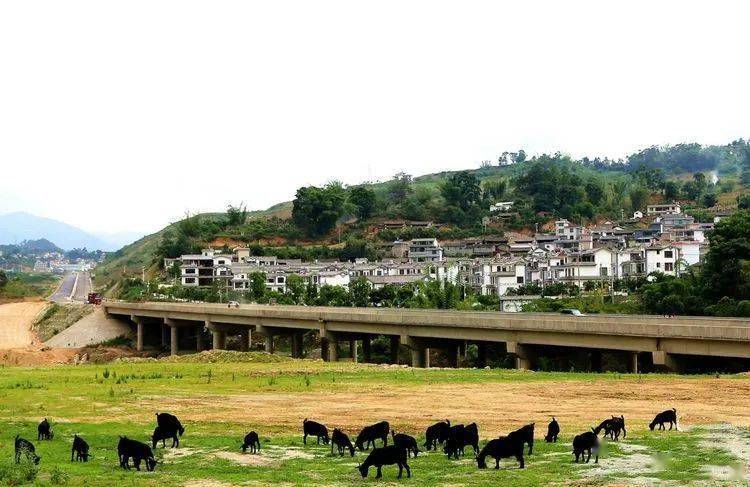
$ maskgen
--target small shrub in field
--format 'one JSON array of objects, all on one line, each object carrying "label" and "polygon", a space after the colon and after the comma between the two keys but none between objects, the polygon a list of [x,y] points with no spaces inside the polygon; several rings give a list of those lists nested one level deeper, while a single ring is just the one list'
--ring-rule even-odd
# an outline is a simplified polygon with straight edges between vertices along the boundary
[{"label": "small shrub in field", "polygon": [[52,470],[50,476],[50,483],[54,485],[62,485],[67,484],[69,479],[69,475],[65,472],[61,470],[57,465]]},{"label": "small shrub in field", "polygon": [[309,376],[305,374],[304,379],[305,384],[308,388],[311,384],[311,380]]},{"label": "small shrub in field", "polygon": [[268,385],[270,386],[274,386],[276,383],[276,377],[277,376],[273,375],[268,379]]},{"label": "small shrub in field", "polygon": [[36,479],[38,472],[38,467],[30,461],[24,459],[19,465],[12,462],[0,464],[0,482],[6,485],[12,486],[21,485],[32,482]]},{"label": "small shrub in field", "polygon": [[110,374],[109,370],[105,368],[105,369],[102,375],[104,379],[108,379],[110,375]]}]

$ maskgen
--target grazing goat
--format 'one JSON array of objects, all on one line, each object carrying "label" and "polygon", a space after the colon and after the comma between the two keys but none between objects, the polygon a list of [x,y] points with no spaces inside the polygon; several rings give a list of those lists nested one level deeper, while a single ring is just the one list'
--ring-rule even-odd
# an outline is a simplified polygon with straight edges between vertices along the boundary
[{"label": "grazing goat", "polygon": [[82,438],[75,433],[72,444],[71,453],[71,461],[76,461],[87,462],[89,457],[89,446],[87,442]]},{"label": "grazing goat", "polygon": [[303,442],[306,446],[306,438],[309,436],[313,436],[317,437],[317,444],[320,444],[321,438],[326,446],[329,442],[329,435],[326,426],[320,423],[306,419],[303,422]]},{"label": "grazing goat", "polygon": [[157,463],[154,457],[153,452],[150,446],[144,443],[130,439],[124,436],[120,436],[117,448],[120,465],[123,469],[130,469],[129,461],[131,457],[136,470],[140,471],[140,464],[144,460],[147,471],[153,471]]},{"label": "grazing goat", "polygon": [[434,424],[428,427],[425,434],[425,440],[424,447],[428,450],[436,450],[439,443],[442,444],[448,439],[450,432],[450,421],[446,419],[446,420]]},{"label": "grazing goat", "polygon": [[599,438],[596,429],[592,428],[592,430],[575,436],[573,440],[573,453],[575,456],[575,462],[582,461],[585,455],[584,451],[588,453],[585,463],[589,463],[593,451],[596,454],[595,463],[598,463],[599,455],[599,446],[600,448]]},{"label": "grazing goat", "polygon": [[335,445],[338,449],[339,455],[342,456],[344,455],[344,450],[347,449],[349,450],[351,456],[353,457],[355,453],[355,449],[348,436],[344,432],[339,429],[335,428],[333,431],[331,438],[331,452],[333,455],[333,449]]},{"label": "grazing goat", "polygon": [[513,437],[517,439],[523,444],[528,444],[529,450],[527,455],[531,455],[533,451],[535,422],[530,424],[526,425],[515,431],[509,433],[508,437]]},{"label": "grazing goat", "polygon": [[245,435],[241,448],[243,453],[246,453],[249,448],[252,454],[257,453],[261,447],[258,435],[256,432],[252,431]]},{"label": "grazing goat", "polygon": [[157,421],[157,425],[160,431],[161,440],[168,438],[173,438],[173,447],[179,447],[178,433],[181,437],[184,433],[185,429],[177,417],[168,413],[156,413]]},{"label": "grazing goat", "polygon": [[613,416],[609,419],[604,420],[600,425],[595,428],[594,431],[597,435],[602,430],[604,430],[604,436],[609,437],[613,440],[617,441],[622,432],[623,438],[626,437],[626,433],[624,415],[619,417]]},{"label": "grazing goat", "polygon": [[495,459],[495,469],[499,468],[500,459],[505,458],[515,457],[519,464],[520,469],[525,468],[524,457],[524,443],[517,438],[508,436],[490,440],[482,449],[477,456],[477,464],[479,469],[483,469],[487,468],[486,461],[486,457],[489,456]]},{"label": "grazing goat", "polygon": [[53,440],[54,434],[51,429],[48,421],[46,418],[38,424],[38,441],[47,440]]},{"label": "grazing goat", "polygon": [[444,446],[443,450],[449,459],[452,458],[458,459],[460,454],[464,454],[464,448],[465,426],[462,424],[458,424],[450,427],[449,434]]},{"label": "grazing goat", "polygon": [[382,439],[384,448],[387,445],[390,428],[388,421],[381,421],[381,422],[370,425],[363,428],[358,435],[355,441],[355,445],[360,451],[369,450],[370,444],[375,448],[375,439]]},{"label": "grazing goat", "polygon": [[677,409],[673,408],[657,414],[653,420],[649,425],[650,430],[653,431],[656,425],[658,424],[660,430],[665,430],[664,422],[671,424],[669,430],[673,430],[673,424],[676,429],[677,425],[677,415],[676,410]]},{"label": "grazing goat", "polygon": [[394,445],[401,448],[405,449],[407,453],[408,458],[412,452],[415,458],[418,456],[419,451],[416,439],[409,435],[402,433],[397,433],[393,430],[391,430],[392,437]]},{"label": "grazing goat", "polygon": [[560,432],[560,427],[558,422],[557,422],[555,417],[552,417],[552,421],[548,424],[548,431],[545,437],[545,441],[548,443],[557,442],[558,436]]},{"label": "grazing goat", "polygon": [[402,477],[403,469],[406,469],[407,477],[411,477],[410,469],[407,460],[407,454],[405,450],[394,445],[373,449],[362,464],[356,467],[360,472],[363,478],[367,477],[370,465],[377,467],[377,471],[376,478],[381,478],[382,474],[381,470],[383,465],[391,465],[396,464],[399,469],[398,479]]},{"label": "grazing goat", "polygon": [[476,423],[471,423],[464,428],[463,446],[461,446],[462,454],[464,453],[464,448],[467,446],[472,446],[475,458],[480,450],[478,446],[479,440],[478,427]]},{"label": "grazing goat", "polygon": [[158,441],[162,441],[164,449],[166,446],[165,439],[172,439],[172,448],[179,447],[179,439],[177,431],[173,430],[168,432],[162,430],[161,426],[157,426],[154,430],[152,437],[152,448],[156,448]]},{"label": "grazing goat", "polygon": [[41,458],[35,452],[35,448],[33,444],[27,440],[19,437],[19,435],[16,435],[14,444],[15,450],[15,463],[20,463],[20,459],[22,454],[26,456],[26,458],[32,461],[35,465],[39,464]]}]

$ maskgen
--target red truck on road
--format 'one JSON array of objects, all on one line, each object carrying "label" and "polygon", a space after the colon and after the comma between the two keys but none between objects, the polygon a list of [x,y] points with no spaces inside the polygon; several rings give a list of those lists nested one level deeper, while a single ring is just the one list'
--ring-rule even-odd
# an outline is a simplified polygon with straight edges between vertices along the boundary
[{"label": "red truck on road", "polygon": [[100,305],[102,301],[102,297],[99,293],[91,292],[92,293],[88,293],[87,299],[87,303],[90,304]]}]

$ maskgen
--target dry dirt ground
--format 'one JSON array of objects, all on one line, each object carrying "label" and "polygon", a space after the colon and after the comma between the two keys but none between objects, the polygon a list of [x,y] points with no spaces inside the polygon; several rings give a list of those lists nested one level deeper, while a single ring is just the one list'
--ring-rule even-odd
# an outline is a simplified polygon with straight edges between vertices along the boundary
[{"label": "dry dirt ground", "polygon": [[[118,357],[134,355],[126,350],[112,347],[99,349],[75,348],[55,348],[45,347],[34,333],[32,326],[37,317],[41,314],[47,303],[40,300],[0,304],[0,365],[36,366],[37,365],[75,363],[76,357],[85,354],[92,360],[113,360]],[[81,344],[82,346],[91,342]]]},{"label": "dry dirt ground", "polygon": [[107,318],[102,309],[97,309],[90,314],[84,317],[71,326],[61,332],[45,342],[45,345],[55,348],[79,348],[99,343],[124,335],[129,335],[133,333],[128,326],[119,320],[112,318]]},{"label": "dry dirt ground", "polygon": [[[674,407],[678,410],[681,427],[727,422],[737,426],[750,426],[750,379],[721,378],[700,380],[675,376],[657,380],[641,380],[628,378],[591,383],[578,380],[506,382],[436,384],[406,387],[393,385],[370,388],[351,387],[344,391],[300,393],[257,393],[241,395],[193,395],[184,398],[171,397],[172,412],[191,421],[237,421],[275,426],[282,430],[298,431],[302,418],[313,418],[351,430],[359,429],[362,424],[388,418],[395,430],[420,431],[440,418],[448,418],[458,422],[476,421],[483,432],[494,434],[506,433],[524,423],[535,421],[544,429],[552,414],[565,420],[565,427],[584,430],[591,426],[591,418],[605,418],[612,414],[624,414],[630,427],[645,428],[656,412]],[[151,411],[163,404],[163,397],[143,400],[144,410]]]},{"label": "dry dirt ground", "polygon": [[0,349],[22,348],[37,345],[36,338],[31,330],[32,325],[36,317],[44,308],[46,303],[42,301],[38,301],[21,302],[9,303],[0,305]]}]

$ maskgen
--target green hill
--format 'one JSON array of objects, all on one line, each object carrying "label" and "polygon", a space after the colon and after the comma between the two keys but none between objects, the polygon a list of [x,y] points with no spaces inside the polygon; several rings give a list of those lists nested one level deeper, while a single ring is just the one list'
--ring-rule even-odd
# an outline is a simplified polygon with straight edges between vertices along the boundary
[{"label": "green hill", "polygon": [[[750,146],[742,140],[721,146],[702,146],[695,144],[647,148],[621,161],[584,158],[576,160],[562,154],[544,155],[527,159],[522,152],[501,155],[499,163],[483,163],[481,168],[428,174],[414,178],[406,174],[397,174],[392,180],[346,187],[334,182],[322,187],[300,187],[294,201],[281,202],[265,210],[248,212],[243,208],[229,208],[227,213],[195,215],[174,223],[111,254],[95,271],[95,284],[116,295],[118,281],[123,276],[140,277],[145,269],[148,278],[158,272],[162,258],[198,251],[207,245],[230,248],[236,245],[250,245],[256,253],[272,253],[283,258],[351,258],[359,256],[376,257],[377,243],[400,238],[431,236],[450,239],[489,234],[500,234],[507,230],[528,231],[536,225],[543,228],[556,218],[565,218],[585,224],[606,219],[619,219],[651,202],[679,200],[701,221],[713,218],[703,208],[719,205],[735,205],[750,184]],[[430,220],[440,224],[431,229],[399,232],[374,230],[378,222],[397,218],[409,220]],[[488,220],[490,203],[504,200],[514,201],[514,208],[502,221]]]}]

